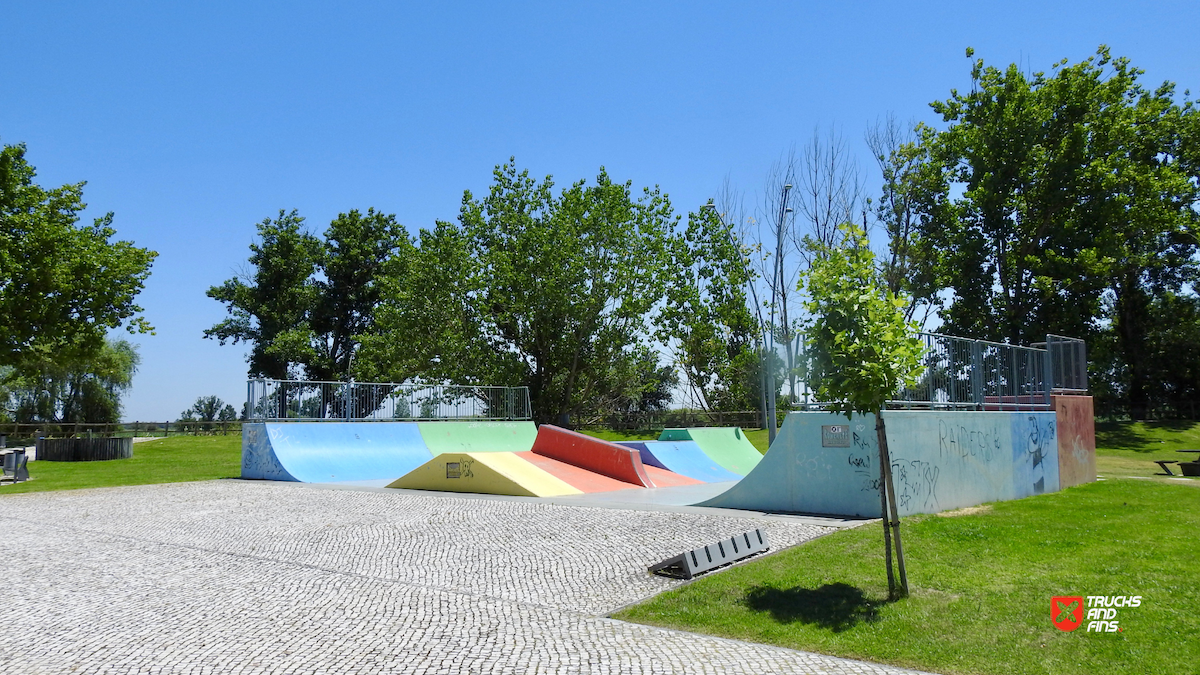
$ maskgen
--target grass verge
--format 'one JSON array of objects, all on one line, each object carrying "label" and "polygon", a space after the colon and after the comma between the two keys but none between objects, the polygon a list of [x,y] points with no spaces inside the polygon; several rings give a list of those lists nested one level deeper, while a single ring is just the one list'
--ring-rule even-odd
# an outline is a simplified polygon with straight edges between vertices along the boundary
[{"label": "grass verge", "polygon": [[136,443],[133,449],[133,457],[128,459],[88,462],[61,462],[35,461],[28,464],[31,480],[15,484],[5,483],[0,489],[0,496],[19,493],[191,481],[233,477],[240,475],[241,457],[241,435],[221,436],[176,436],[159,440]]},{"label": "grass verge", "polygon": [[[615,618],[947,673],[1145,673],[1194,672],[1200,656],[1195,607],[1200,606],[1200,589],[1194,581],[1197,533],[1200,529],[1200,492],[1189,486],[1136,480],[1107,480],[1032,498],[994,504],[966,515],[905,517],[903,533],[912,597],[888,603],[879,524],[843,531],[700,580],[618,613]],[[1142,607],[1117,611],[1122,633],[1060,632],[1048,618],[1052,595],[1142,595]]]},{"label": "grass verge", "polygon": [[[594,437],[610,441],[651,440],[657,440],[658,434],[650,431],[636,432],[624,432],[605,430],[588,429],[580,432]],[[768,433],[766,429],[742,429],[745,436],[759,452],[765,454],[768,448]]]},{"label": "grass verge", "polygon": [[[1107,476],[1127,476],[1154,477],[1163,474],[1154,460],[1192,461],[1197,458],[1196,454],[1175,452],[1180,449],[1200,449],[1200,422],[1186,421],[1166,421],[1162,422],[1096,422],[1097,465],[1098,473]],[[1180,474],[1179,468],[1172,467],[1173,473]]]}]

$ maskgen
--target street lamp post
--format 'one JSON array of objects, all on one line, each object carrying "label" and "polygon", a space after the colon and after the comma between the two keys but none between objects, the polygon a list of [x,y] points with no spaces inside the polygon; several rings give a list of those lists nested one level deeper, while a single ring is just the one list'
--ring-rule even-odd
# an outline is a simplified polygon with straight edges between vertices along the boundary
[{"label": "street lamp post", "polygon": [[[784,185],[781,191],[780,211],[778,215],[777,230],[777,245],[773,278],[773,292],[771,306],[770,339],[770,357],[774,357],[776,352],[775,337],[775,296],[785,281],[785,277],[782,263],[784,240],[783,235],[786,215],[794,210],[788,204],[788,195],[793,186],[789,183]],[[768,364],[768,408],[769,422],[768,427],[769,443],[773,443],[777,434],[777,416],[775,391],[776,387],[773,368]]]},{"label": "street lamp post", "polygon": [[[759,350],[760,362],[760,409],[762,416],[763,427],[769,430],[769,442],[774,440],[775,434],[775,427],[773,414],[774,404],[773,390],[774,380],[773,376],[768,376],[768,371],[770,367],[770,360],[767,355],[767,336],[769,332],[763,319],[761,309],[754,286],[750,281],[749,267],[738,243],[733,237],[732,231],[723,219],[723,214],[717,213],[715,204],[711,200],[702,206],[700,210],[710,210],[717,214],[725,231],[726,236],[733,247],[737,249],[740,263],[754,302],[756,315],[762,332]],[[768,387],[772,390],[770,406],[768,402]]]}]

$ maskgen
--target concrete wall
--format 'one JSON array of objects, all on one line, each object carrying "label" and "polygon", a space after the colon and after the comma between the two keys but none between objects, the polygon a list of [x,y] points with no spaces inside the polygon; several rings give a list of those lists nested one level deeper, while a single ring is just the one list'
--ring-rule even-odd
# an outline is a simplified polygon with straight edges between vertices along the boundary
[{"label": "concrete wall", "polygon": [[1079,484],[1096,480],[1095,438],[1093,400],[1088,396],[1053,396],[1053,403],[1057,418],[1060,486],[1064,488]]},{"label": "concrete wall", "polygon": [[[1055,412],[963,412],[887,411],[885,420],[898,507],[901,515],[936,512],[1000,500],[1012,499],[1059,490],[1059,462]],[[774,444],[758,466],[735,487],[703,505],[760,510],[878,517],[880,512],[878,448],[874,416],[848,418],[827,412],[789,413]]]}]

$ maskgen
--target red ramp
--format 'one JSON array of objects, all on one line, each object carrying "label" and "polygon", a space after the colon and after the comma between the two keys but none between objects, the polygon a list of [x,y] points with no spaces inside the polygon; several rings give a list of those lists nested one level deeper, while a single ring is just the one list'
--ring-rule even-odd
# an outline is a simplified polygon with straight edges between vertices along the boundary
[{"label": "red ramp", "polygon": [[563,462],[627,483],[648,488],[656,487],[643,466],[638,450],[625,447],[613,443],[544,423],[539,429],[531,452]]}]

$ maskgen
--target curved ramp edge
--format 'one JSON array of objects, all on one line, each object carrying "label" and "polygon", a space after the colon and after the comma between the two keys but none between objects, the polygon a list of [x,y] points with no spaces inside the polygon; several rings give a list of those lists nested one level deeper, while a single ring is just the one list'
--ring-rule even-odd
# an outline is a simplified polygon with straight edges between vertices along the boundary
[{"label": "curved ramp edge", "polygon": [[245,423],[242,428],[242,461],[240,478],[253,479],[300,482],[284,468],[273,450],[264,423]]},{"label": "curved ramp edge", "polygon": [[[866,469],[847,463],[847,455],[877,456],[878,451],[874,431],[875,415],[855,415],[848,425],[846,417],[829,413],[788,413],[770,449],[753,470],[724,493],[695,505],[778,513],[817,513],[827,515],[863,517],[879,517],[878,489],[868,464]],[[855,440],[851,448],[821,448],[821,425],[830,422],[855,428]]]},{"label": "curved ramp edge", "polygon": [[[316,483],[393,479],[404,475],[431,459],[432,455],[422,439],[416,423],[388,422],[297,422],[246,425],[260,430],[243,433],[243,476]],[[248,461],[252,475],[246,475]],[[263,453],[264,446],[271,454]]]},{"label": "curved ramp edge", "polygon": [[551,497],[583,493],[576,488],[511,452],[493,452],[465,453],[443,452],[386,487],[452,492],[541,497]]},{"label": "curved ramp edge", "polygon": [[696,427],[683,429],[664,429],[660,436],[659,441],[695,441],[702,451],[722,468],[739,476],[748,476],[764,457],[749,441],[739,427]]},{"label": "curved ramp edge", "polygon": [[733,481],[741,480],[742,476],[727,470],[716,462],[693,441],[646,441],[639,443],[642,462],[647,467],[656,467],[706,483]]},{"label": "curved ramp edge", "polygon": [[645,470],[637,450],[548,424],[544,424],[540,427],[531,452],[548,457],[622,481],[643,487],[652,488],[656,486]]}]

